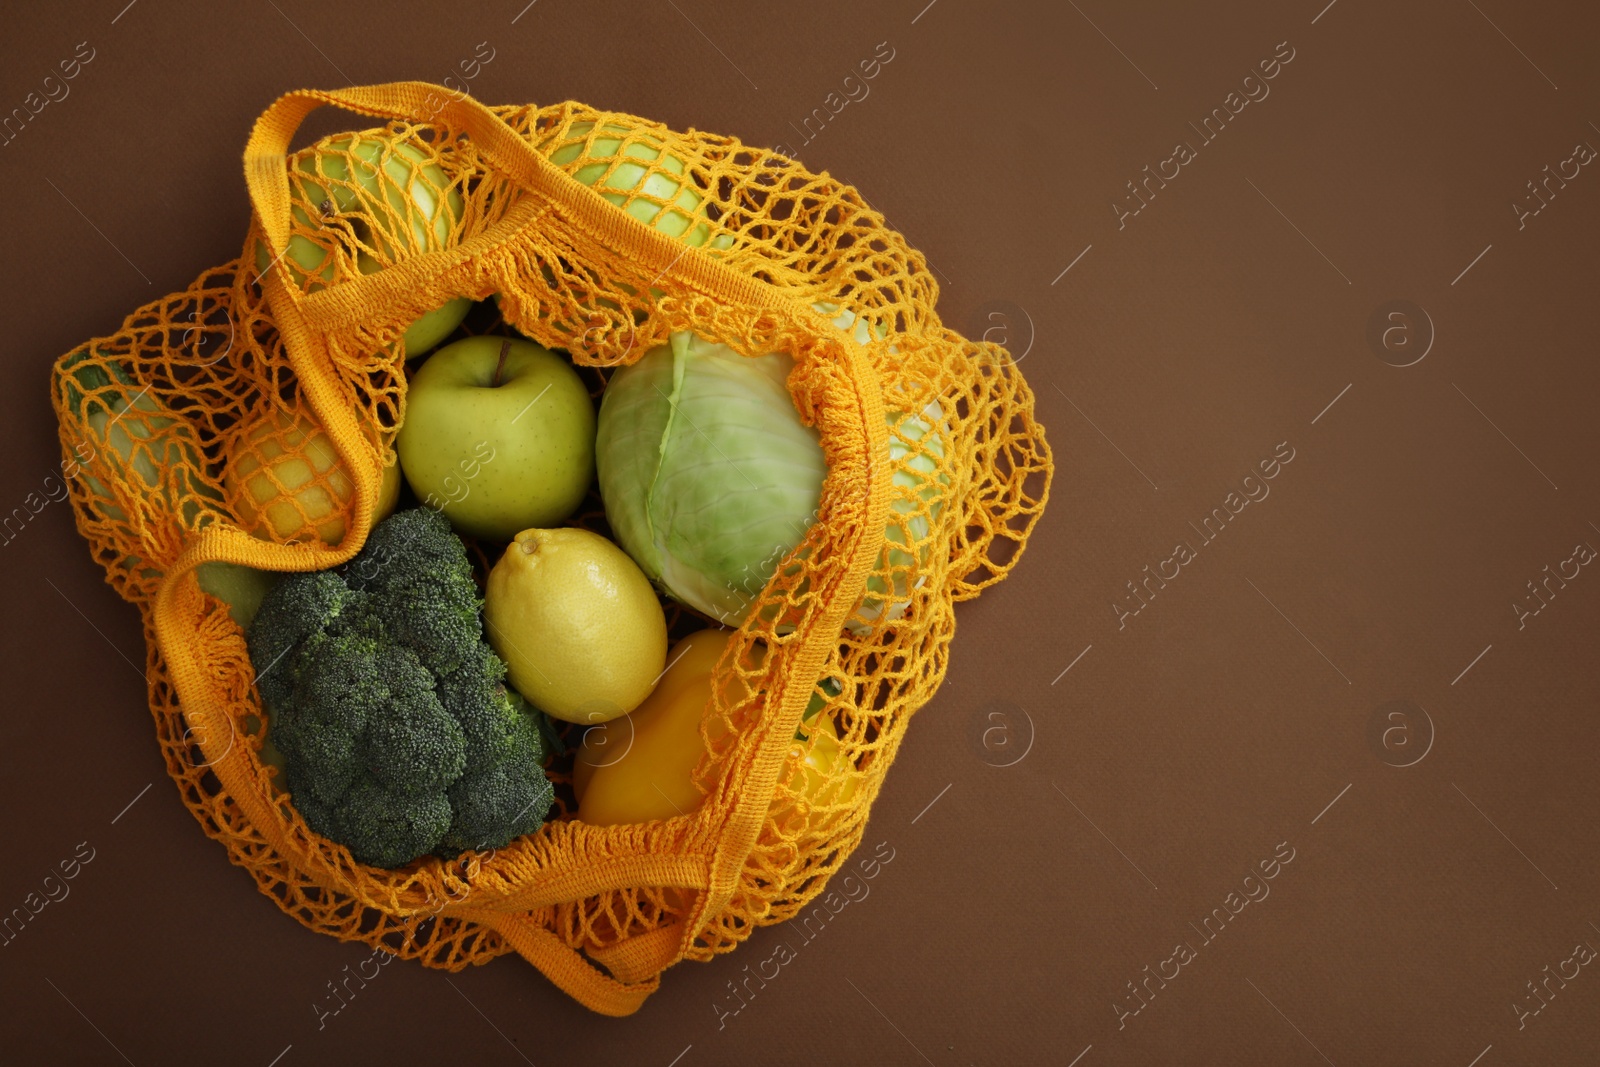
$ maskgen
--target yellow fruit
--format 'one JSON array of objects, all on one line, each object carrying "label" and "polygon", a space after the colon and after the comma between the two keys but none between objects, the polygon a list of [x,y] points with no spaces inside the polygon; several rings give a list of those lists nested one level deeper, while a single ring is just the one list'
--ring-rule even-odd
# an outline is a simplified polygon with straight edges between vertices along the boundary
[{"label": "yellow fruit", "polygon": [[[840,773],[844,756],[836,724],[830,716],[822,715],[811,728],[813,736],[808,744],[797,739],[791,747],[789,758],[800,761],[802,769],[799,804],[800,810],[809,817],[814,804],[845,805],[853,798],[856,788],[854,776],[843,778],[837,786],[831,785]],[[780,823],[791,808],[791,803],[780,797],[774,801],[773,810]]]},{"label": "yellow fruit", "polygon": [[669,818],[696,810],[705,798],[692,781],[693,770],[705,750],[699,727],[709,700],[712,670],[734,631],[717,629],[697,632],[678,642],[669,653],[667,670],[647,699],[627,717],[587,731],[574,764],[574,790],[580,800],[578,819],[592,825],[611,825]]},{"label": "yellow fruit", "polygon": [[[711,673],[735,631],[715,629],[695,633],[675,644],[668,658],[669,667],[651,695],[627,717],[587,730],[574,764],[573,787],[579,800],[578,819],[593,826],[638,823],[690,814],[701,806],[705,797],[694,784],[693,773],[705,750],[700,727],[711,699]],[[780,794],[772,803],[772,817],[793,833],[796,810],[811,829],[819,829],[830,816],[815,811],[818,804],[833,808],[850,804],[857,785],[854,775],[843,776],[846,758],[833,717],[821,712],[827,701],[820,685],[789,753],[802,775],[791,783],[800,795]],[[740,702],[748,692],[736,675],[729,701]],[[707,724],[715,740],[723,726],[719,718]]]},{"label": "yellow fruit", "polygon": [[653,588],[634,562],[612,542],[583,529],[529,529],[518,534],[488,577],[484,615],[490,642],[507,665],[510,683],[524,698],[553,717],[576,723],[600,723],[632,711],[650,694],[666,663],[667,635],[664,615]]},{"label": "yellow fruit", "polygon": [[[335,545],[343,539],[353,507],[354,483],[321,425],[306,414],[273,408],[231,443],[225,479],[226,497],[241,527],[263,539],[287,543],[302,538],[309,527],[326,544]],[[373,524],[392,512],[398,499],[400,484],[398,468],[392,464],[384,470]]]}]

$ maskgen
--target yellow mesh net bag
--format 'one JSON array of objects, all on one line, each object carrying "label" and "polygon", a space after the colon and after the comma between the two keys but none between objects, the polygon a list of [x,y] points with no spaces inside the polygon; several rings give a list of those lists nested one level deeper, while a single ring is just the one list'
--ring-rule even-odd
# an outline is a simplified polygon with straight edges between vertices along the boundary
[{"label": "yellow mesh net bag", "polygon": [[[853,851],[911,716],[941,685],[954,628],[953,604],[1002,579],[1016,560],[1047,499],[1051,462],[1030,392],[1003,349],[963,338],[940,324],[926,262],[851,188],[764,149],[574,104],[491,108],[423,82],[285,95],[258,119],[244,157],[255,216],[243,255],[133,313],[116,334],[86,343],[57,361],[52,386],[77,524],[119,594],[141,607],[147,640],[149,701],[169,772],[201,825],[283,910],[311,929],[453,971],[514,950],[591,1010],[619,1016],[635,1011],[671,964],[731,950],[757,927],[795,916]],[[406,329],[450,300],[494,295],[508,326],[603,373],[687,329],[747,356],[783,350],[796,358],[788,388],[802,417],[819,429],[828,469],[818,519],[765,588],[716,668],[696,781],[707,799],[689,815],[638,825],[587,826],[566,812],[505,848],[386,870],[355,863],[345,848],[311,833],[261,755],[265,726],[244,636],[223,602],[201,591],[194,569],[213,560],[284,572],[332,568],[363,545],[381,499],[396,492],[393,439],[404,415]],[[836,681],[824,711],[840,736],[841,756],[820,788],[809,787],[796,730],[821,678]],[[303,117],[328,103],[388,124],[286,153]],[[891,450],[893,413],[933,411],[931,432]],[[861,611],[874,590],[904,599],[891,610]]]}]

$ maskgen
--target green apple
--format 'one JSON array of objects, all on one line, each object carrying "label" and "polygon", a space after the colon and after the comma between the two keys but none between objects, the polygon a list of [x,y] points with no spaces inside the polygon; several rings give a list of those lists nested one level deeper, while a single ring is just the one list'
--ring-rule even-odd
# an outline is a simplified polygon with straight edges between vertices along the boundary
[{"label": "green apple", "polygon": [[[406,360],[419,359],[439,344],[460,325],[472,308],[474,302],[466,297],[457,297],[436,308],[421,315],[408,326],[401,338]],[[380,263],[363,250],[357,254],[357,267],[364,274],[374,274],[383,269]],[[291,254],[295,250],[291,240]]]},{"label": "green apple", "polygon": [[[429,161],[428,153],[416,144],[384,134],[335,136],[295,155],[290,174],[292,236],[288,248],[292,277],[312,291],[333,281],[334,265],[324,249],[305,235],[321,230],[325,217],[337,213],[351,218],[357,237],[393,261],[433,248],[444,248],[464,209],[462,196],[439,163]],[[264,245],[256,249],[257,270],[263,272],[274,259]],[[381,268],[379,261],[363,254],[369,262],[358,264],[365,274]]]},{"label": "green apple", "polygon": [[472,301],[465,297],[458,297],[438,308],[423,314],[408,327],[403,336],[403,345],[407,360],[419,358],[441,342],[460,325],[472,307]]},{"label": "green apple", "polygon": [[482,335],[457,341],[437,351],[418,368],[408,387],[405,418],[396,441],[401,467],[409,484],[425,505],[439,508],[459,531],[487,540],[508,541],[524,529],[557,527],[578,508],[594,478],[595,410],[588,391],[569,361],[530,341]]},{"label": "green apple", "polygon": [[[321,229],[324,211],[350,216],[357,237],[394,262],[428,249],[447,247],[452,229],[464,212],[463,198],[442,167],[417,144],[385,134],[334,136],[296,155],[290,176],[292,232],[285,252],[293,280],[310,292],[333,283],[337,264],[325,248],[306,235]],[[462,296],[422,315],[407,328],[403,343],[408,359],[422,355],[449,335],[467,315],[472,301]],[[382,263],[364,250],[357,250],[357,267],[364,275],[382,270]],[[257,243],[255,260],[258,276],[265,273],[274,260],[264,242]]]},{"label": "green apple", "polygon": [[[574,171],[573,178],[586,185],[599,188],[601,195],[647,224],[696,247],[706,244],[711,228],[702,221],[701,195],[686,176],[687,166],[681,158],[664,152],[658,136],[612,122],[595,134],[593,122],[573,123],[567,136],[584,139],[567,144],[550,154],[551,162],[564,167],[584,155],[592,161]],[[650,163],[659,163],[660,168],[651,174]],[[630,198],[637,191],[649,196]]]},{"label": "green apple", "polygon": [[[599,191],[604,198],[650,226],[697,248],[709,243],[713,250],[722,251],[732,247],[733,236],[725,233],[713,238],[702,207],[703,197],[688,176],[685,160],[666,151],[657,134],[615,122],[604,124],[596,134],[594,122],[574,122],[565,136],[571,140],[548,154],[551,161],[565,168],[582,157],[590,161],[572,172],[573,179]],[[611,310],[618,309],[615,303],[600,297],[595,303]],[[544,267],[546,284],[554,285],[553,275]],[[659,161],[660,168],[651,174],[649,164]],[[499,310],[499,293],[493,295]]]},{"label": "green apple", "polygon": [[278,580],[277,574],[223,561],[210,561],[199,565],[194,572],[200,589],[226,604],[235,623],[245,630],[249,627],[259,608],[261,602]]}]

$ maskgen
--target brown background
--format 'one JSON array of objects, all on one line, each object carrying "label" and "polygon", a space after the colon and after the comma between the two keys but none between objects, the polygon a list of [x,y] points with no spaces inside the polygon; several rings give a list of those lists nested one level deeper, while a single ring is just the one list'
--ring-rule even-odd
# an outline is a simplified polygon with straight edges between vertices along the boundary
[{"label": "brown background", "polygon": [[[868,829],[896,855],[856,902],[721,1031],[712,1004],[787,932],[768,928],[731,957],[678,967],[636,1017],[590,1016],[514,957],[454,977],[397,963],[318,1031],[313,1003],[367,951],[311,934],[278,912],[197,828],[164,777],[145,707],[137,617],[102,582],[62,503],[50,505],[0,550],[6,628],[0,910],[18,906],[80,841],[96,850],[70,889],[0,951],[0,1043],[6,1060],[52,1063],[368,1063],[383,1053],[487,1063],[1251,1064],[1590,1064],[1600,1059],[1600,967],[1587,966],[1521,1031],[1511,1004],[1582,940],[1600,947],[1595,645],[1600,577],[1590,566],[1521,630],[1512,603],[1583,541],[1600,548],[1595,360],[1600,174],[1590,165],[1520,230],[1511,203],[1583,141],[1600,147],[1593,5],[1459,0],[1216,5],[992,4],[955,0],[741,6],[719,0],[361,5],[282,0],[237,5],[99,0],[9,13],[0,50],[0,110],[10,110],[84,40],[96,57],[0,156],[7,241],[0,259],[7,328],[0,504],[21,505],[59,460],[45,382],[53,358],[238,250],[249,214],[238,159],[252,119],[281,91],[408,78],[442,79],[486,40],[495,56],[469,87],[485,102],[583,101],[775,144],[857,185],[937,266],[946,322],[1011,343],[1034,387],[1059,465],[1050,508],[1015,578],[963,609],[948,687],[918,716]],[[1121,231],[1110,204],[1284,40],[1296,58]],[[1111,604],[1285,440],[1295,460],[1122,631]],[[1368,317],[1392,298],[1424,307],[1437,341],[1415,366],[1390,367],[1366,341]],[[1191,929],[1283,841],[1296,857],[1211,945]],[[792,128],[885,40],[895,58],[809,145]],[[1115,1002],[1184,939],[1199,954],[1120,1031]],[[1419,705],[1390,737],[1371,740],[1373,712],[1392,699]]]}]

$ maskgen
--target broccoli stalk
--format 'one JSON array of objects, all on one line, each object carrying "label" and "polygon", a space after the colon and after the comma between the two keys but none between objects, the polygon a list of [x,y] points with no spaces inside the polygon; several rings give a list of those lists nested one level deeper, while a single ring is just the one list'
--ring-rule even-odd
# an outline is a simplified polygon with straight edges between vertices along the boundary
[{"label": "broccoli stalk", "polygon": [[431,852],[448,857],[469,849],[500,847],[542,825],[554,795],[542,768],[545,749],[531,709],[504,683],[506,667],[483,639],[478,595],[464,547],[437,511],[419,508],[395,514],[374,528],[363,551],[341,570],[287,576],[266,595],[247,635],[258,688],[272,717],[272,736],[285,757],[287,789],[311,830],[347,846],[358,861],[392,869]]}]

